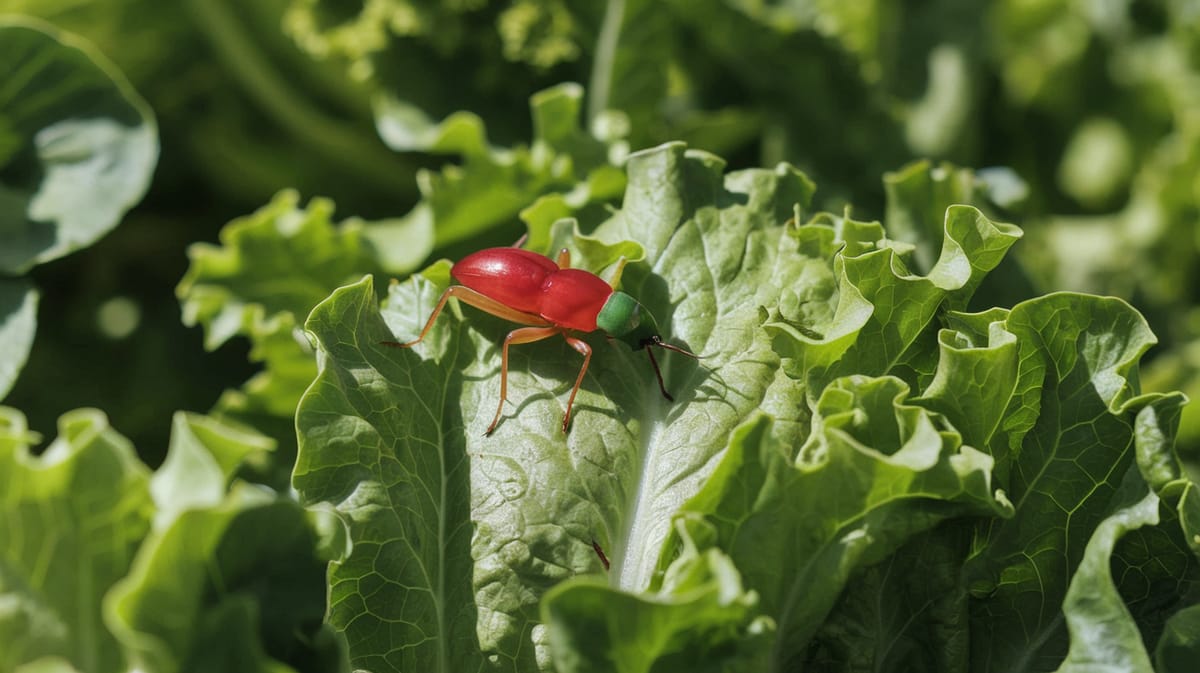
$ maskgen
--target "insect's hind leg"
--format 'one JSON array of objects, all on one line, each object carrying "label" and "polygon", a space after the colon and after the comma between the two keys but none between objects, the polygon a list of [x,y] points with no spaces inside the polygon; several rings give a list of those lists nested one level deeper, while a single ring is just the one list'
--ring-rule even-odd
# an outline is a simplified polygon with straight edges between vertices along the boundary
[{"label": "insect's hind leg", "polygon": [[562,426],[562,430],[565,434],[568,429],[573,403],[578,392],[589,365],[592,353],[592,349],[587,343],[580,339],[564,334],[564,337],[569,345],[584,356],[584,360],[567,402],[566,412],[563,419]]},{"label": "insect's hind leg", "polygon": [[447,301],[452,297],[490,314],[509,321],[528,325],[539,326],[550,325],[547,321],[539,316],[518,311],[465,286],[457,285],[450,287],[443,293],[430,317],[416,339],[403,343],[392,341],[381,341],[382,345],[400,348],[409,348],[423,340],[444,308]]},{"label": "insect's hind leg", "polygon": [[560,333],[562,329],[555,327],[525,327],[510,332],[504,340],[502,350],[502,359],[500,397],[495,416],[485,432],[485,435],[491,435],[498,423],[506,400],[507,388],[507,380],[509,357],[509,349],[510,345],[536,342],[550,337]]}]

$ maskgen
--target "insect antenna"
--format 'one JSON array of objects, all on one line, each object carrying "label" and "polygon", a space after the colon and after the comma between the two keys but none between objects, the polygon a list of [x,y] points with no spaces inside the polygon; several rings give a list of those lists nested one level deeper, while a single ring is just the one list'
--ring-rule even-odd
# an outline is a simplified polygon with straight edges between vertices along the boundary
[{"label": "insect antenna", "polygon": [[[661,337],[655,335],[642,342],[643,347],[648,346],[655,346],[685,355],[694,359],[699,359],[699,356],[680,347],[662,341]],[[667,392],[659,367],[651,349],[645,348],[658,382],[661,392],[666,399],[673,402],[674,398]]]},{"label": "insect antenna", "polygon": [[661,341],[661,339],[656,337],[657,338],[652,339],[652,345],[674,352],[676,352],[698,360],[701,356],[674,345]]}]

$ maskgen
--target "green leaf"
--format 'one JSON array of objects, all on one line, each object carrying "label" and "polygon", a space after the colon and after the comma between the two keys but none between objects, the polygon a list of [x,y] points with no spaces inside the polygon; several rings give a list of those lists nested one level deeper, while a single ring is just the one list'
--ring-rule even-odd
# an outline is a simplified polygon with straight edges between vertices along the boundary
[{"label": "green leaf", "polygon": [[981,200],[980,185],[971,171],[943,163],[935,167],[928,160],[910,164],[897,171],[885,174],[883,179],[887,195],[887,221],[889,233],[898,240],[913,244],[917,249],[916,260],[919,269],[926,270],[933,266],[943,238],[942,220],[948,206],[956,204],[979,204]]},{"label": "green leaf", "polygon": [[[994,494],[990,479],[992,460],[986,455],[962,443],[938,416],[907,402],[908,387],[896,378],[859,376],[837,380],[825,389],[814,412],[812,433],[796,457],[760,430],[743,429],[748,434],[731,443],[714,475],[684,508],[684,518],[695,535],[708,528],[719,546],[733,558],[749,586],[762,596],[763,611],[777,622],[778,637],[769,654],[773,666],[785,670],[800,664],[809,643],[855,570],[886,558],[912,536],[948,518],[965,514],[1009,515],[1011,508],[1001,494]],[[784,558],[790,571],[779,572]]]},{"label": "green leaf", "polygon": [[238,471],[248,459],[257,455],[267,454],[275,448],[274,442],[265,436],[227,425],[214,418],[178,411],[173,418],[171,440],[166,459],[151,479],[150,491],[156,503],[155,528],[161,530],[181,512],[185,510],[219,505]]},{"label": "green leaf", "polygon": [[[354,666],[375,670],[472,671],[484,666],[474,633],[478,617],[472,587],[470,496],[462,422],[445,403],[458,400],[462,379],[441,370],[432,362],[415,363],[378,343],[392,337],[381,319],[369,276],[357,284],[340,289],[313,311],[306,326],[321,343],[319,376],[302,401],[297,419],[301,445],[293,480],[305,503],[327,502],[340,511],[348,521],[353,546],[349,557],[330,566],[329,623],[347,634]],[[456,371],[470,363],[473,344],[457,334],[448,344],[447,368]],[[415,275],[412,281],[393,286],[393,300],[415,291],[433,301],[428,282]]]},{"label": "green leaf", "polygon": [[946,671],[965,670],[969,657],[969,633],[966,627],[968,596],[961,574],[961,566],[970,542],[969,520],[946,521],[929,531],[917,534],[888,558],[855,574],[814,637],[807,656],[810,666],[826,671]]},{"label": "green leaf", "polygon": [[1065,661],[1057,670],[1061,673],[1092,671],[1099,667],[1142,673],[1150,673],[1154,670],[1138,629],[1115,585],[1111,570],[1111,558],[1118,539],[1129,531],[1158,523],[1159,498],[1131,471],[1133,486],[1122,490],[1144,493],[1141,499],[1121,507],[1101,522],[1088,542],[1079,565],[1072,577],[1062,606],[1071,639],[1070,648]]},{"label": "green leaf", "polygon": [[[825,266],[818,283],[808,282],[801,291],[794,318],[784,312],[767,326],[776,335],[775,344],[791,376],[806,379],[813,396],[829,382],[842,375],[895,373],[916,382],[933,374],[931,365],[920,361],[932,357],[928,339],[937,313],[945,304],[954,307],[964,305],[984,275],[999,263],[1004,253],[1022,235],[1015,226],[993,222],[972,206],[956,206],[946,209],[940,255],[926,277],[911,274],[904,259],[910,249],[885,239],[881,226],[823,214],[793,231],[802,252]],[[840,243],[846,244],[842,254],[832,254]]]},{"label": "green leaf", "polygon": [[[673,145],[631,157],[625,208],[592,234],[609,245],[630,238],[647,251],[645,261],[627,267],[622,286],[657,316],[668,340],[707,354],[702,365],[667,353],[660,360],[667,387],[677,395],[675,405],[661,398],[643,355],[593,340],[596,355],[578,397],[570,434],[559,433],[565,395],[579,368],[579,356],[559,341],[513,349],[509,380],[510,407],[491,438],[481,436],[498,403],[499,349],[504,327],[468,308],[461,323],[444,314],[424,344],[410,351],[381,348],[379,341],[413,338],[441,290],[421,279],[394,285],[382,316],[367,282],[344,288],[315,310],[307,326],[321,349],[321,374],[301,405],[298,422],[302,445],[294,482],[305,502],[327,502],[350,515],[355,546],[351,559],[332,569],[332,622],[350,630],[355,666],[382,667],[384,661],[407,661],[444,670],[469,670],[488,656],[520,670],[549,665],[537,602],[543,592],[561,579],[598,568],[591,540],[609,550],[614,582],[629,590],[648,588],[671,515],[703,481],[733,428],[761,406],[779,412],[779,432],[795,433],[805,413],[785,380],[772,387],[778,363],[761,331],[758,304],[770,304],[800,273],[783,261],[793,248],[780,226],[812,195],[812,184],[788,166],[722,175],[720,160]],[[382,565],[396,568],[396,585],[387,591],[362,593],[359,577]],[[403,605],[407,633],[379,617]],[[478,650],[462,647],[463,638],[477,638]]]},{"label": "green leaf", "polygon": [[[1005,378],[1013,383],[1004,417],[989,446],[997,459],[997,472],[1017,511],[1012,519],[981,528],[978,550],[965,568],[973,587],[972,624],[989,624],[989,628],[972,628],[972,650],[977,658],[999,668],[1055,667],[1065,654],[1067,641],[1059,608],[1093,531],[1110,512],[1120,481],[1134,462],[1135,415],[1151,398],[1137,398],[1136,362],[1154,340],[1142,317],[1121,300],[1063,293],[1050,295],[1016,305],[1003,321],[992,323],[990,329],[1011,332],[1016,338],[1018,354],[1014,364],[1010,354],[994,359],[991,365],[1017,368]],[[955,374],[985,381],[986,369],[964,370]],[[956,425],[962,418],[946,406],[947,415]]]},{"label": "green leaf", "polygon": [[105,601],[106,621],[137,667],[143,670],[166,672],[204,670],[247,671],[338,671],[339,643],[321,622],[325,607],[324,560],[315,556],[319,536],[309,515],[293,501],[277,498],[255,487],[242,483],[217,505],[182,511],[163,529],[149,536],[139,553],[128,576],[115,586]]},{"label": "green leaf", "polygon": [[733,561],[714,547],[700,551],[685,529],[679,528],[683,551],[671,564],[658,591],[637,595],[618,591],[598,577],[590,576],[564,582],[548,592],[543,603],[542,617],[553,647],[555,670],[559,673],[590,671],[618,671],[622,673],[646,673],[652,670],[723,670],[733,656],[760,660],[770,628],[769,620],[751,621],[758,598],[754,592],[745,590]]},{"label": "green leaf", "polygon": [[[938,331],[939,357],[935,375],[925,390],[922,399],[923,405],[942,413],[951,419],[968,444],[986,449],[994,455],[1005,453],[1006,429],[1002,427],[1017,380],[1019,350],[1017,337],[1002,326],[1009,313],[1000,308],[980,314],[949,313],[947,317],[949,328]],[[998,468],[997,476],[1006,476],[1008,464],[1005,460]]]},{"label": "green leaf", "polygon": [[0,272],[14,274],[89,245],[113,228],[125,213],[145,195],[160,150],[152,112],[110,63],[83,41],[30,18],[0,17],[0,80],[5,84],[0,89],[0,234],[7,242],[0,250]]},{"label": "green leaf", "polygon": [[396,150],[458,154],[462,157],[461,165],[447,166],[437,173],[424,171],[417,174],[422,200],[408,214],[391,224],[392,230],[368,228],[365,233],[384,249],[399,240],[399,231],[405,235],[405,260],[395,260],[387,266],[392,272],[409,271],[435,248],[459,242],[516,219],[517,215],[544,195],[558,195],[570,215],[591,204],[607,202],[617,197],[625,184],[620,170],[609,164],[609,146],[578,128],[584,90],[576,84],[565,84],[539,92],[531,97],[534,136],[530,146],[502,149],[489,146],[482,121],[473,114],[461,111],[434,125],[415,107],[393,99],[384,100],[377,108],[381,136]]},{"label": "green leaf", "polygon": [[361,225],[354,219],[336,227],[331,221],[334,205],[326,199],[314,199],[304,208],[299,208],[299,194],[286,189],[254,214],[231,221],[222,231],[220,247],[200,242],[189,247],[191,266],[176,291],[183,306],[185,324],[205,327],[205,347],[213,350],[235,335],[255,336],[279,329],[271,323],[281,315],[304,316],[334,288],[370,268],[371,253],[361,238]]},{"label": "green leaf", "polygon": [[[498,407],[501,342],[511,325],[452,301],[420,344],[405,350],[382,345],[417,337],[449,280],[447,261],[390,288],[382,308],[370,278],[340,289],[315,309],[305,325],[318,349],[319,374],[297,410],[300,450],[293,482],[303,502],[333,509],[346,519],[352,551],[330,567],[330,623],[348,636],[352,665],[367,669],[640,670],[701,662],[712,669],[756,670],[821,664],[825,653],[845,652],[864,665],[971,667],[991,656],[1019,666],[1027,652],[1051,669],[1068,653],[1060,607],[1085,542],[1113,508],[1114,481],[1131,468],[1135,432],[1158,446],[1145,464],[1158,481],[1178,482],[1162,465],[1174,438],[1168,405],[1134,431],[1139,410],[1157,407],[1137,390],[1136,363],[1152,341],[1143,320],[1120,301],[1064,294],[976,314],[956,313],[1020,234],[965,205],[945,208],[941,252],[925,277],[910,272],[913,247],[888,240],[881,224],[807,211],[813,184],[789,166],[726,173],[719,158],[674,144],[631,155],[623,207],[584,236],[561,204],[548,197],[524,215],[540,250],[568,247],[590,269],[637,250],[621,284],[657,318],[665,339],[703,355],[699,362],[665,353],[659,362],[674,404],[663,400],[641,354],[587,336],[595,353],[575,401],[569,433],[558,430],[581,359],[557,339],[511,348],[506,402],[493,435],[482,437]],[[668,583],[677,552],[715,571],[728,559],[741,579],[726,596],[754,591],[760,598],[734,611],[714,610],[706,597],[684,611]],[[1191,568],[1164,524],[1128,535],[1110,558],[1135,569],[1142,550],[1166,554],[1168,569]],[[1116,588],[1151,637],[1165,618],[1138,587],[1166,582],[1168,571],[1127,572]],[[901,648],[951,648],[927,656],[869,649],[870,635],[846,632],[857,616],[872,617],[876,634]],[[1195,502],[1184,488],[1178,498],[1179,523],[1192,527]],[[917,616],[875,607],[890,599],[919,601]],[[593,543],[612,561],[605,579],[573,579],[604,571]],[[591,643],[581,635],[586,624],[606,625]],[[925,584],[908,581],[932,566],[940,570]],[[1019,584],[1040,572],[1050,579],[1044,586]],[[753,630],[753,653],[735,643]],[[638,639],[622,635],[644,615]],[[1026,634],[1013,624],[1043,625]]]},{"label": "green leaf", "polygon": [[39,457],[29,454],[38,437],[27,430],[24,417],[13,409],[0,407],[0,540],[0,604],[7,606],[0,615],[0,670],[11,671],[21,664],[56,655],[80,670],[101,673],[126,670],[126,662],[117,643],[101,621],[101,599],[110,586],[128,571],[137,547],[148,530],[153,510],[146,467],[139,461],[128,441],[109,427],[105,416],[96,410],[77,410],[61,416],[58,437]]},{"label": "green leaf", "polygon": [[371,247],[362,237],[362,223],[353,218],[337,226],[331,220],[334,205],[326,199],[313,199],[307,207],[299,208],[299,196],[293,191],[283,191],[259,211],[231,222],[221,231],[222,246],[196,243],[188,250],[192,263],[176,291],[182,304],[184,324],[204,326],[206,347],[213,350],[237,334],[251,339],[251,360],[264,363],[264,369],[237,391],[228,391],[215,406],[217,415],[245,422],[271,434],[281,445],[279,470],[290,471],[294,412],[303,391],[317,374],[312,350],[296,325],[331,289],[376,267]]},{"label": "green leaf", "polygon": [[1155,670],[1161,673],[1185,673],[1195,666],[1196,658],[1200,653],[1200,603],[1181,610],[1168,621],[1166,630],[1155,651]]},{"label": "green leaf", "polygon": [[21,279],[0,279],[0,355],[0,401],[4,398],[11,389],[31,350],[36,329],[38,294],[36,290],[28,281]]}]

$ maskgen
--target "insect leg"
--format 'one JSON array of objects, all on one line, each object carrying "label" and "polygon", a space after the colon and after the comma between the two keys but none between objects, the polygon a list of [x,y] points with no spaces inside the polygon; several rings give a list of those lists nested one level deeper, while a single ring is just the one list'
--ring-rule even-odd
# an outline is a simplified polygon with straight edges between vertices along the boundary
[{"label": "insect leg", "polygon": [[408,348],[423,340],[444,308],[449,298],[454,297],[474,307],[503,319],[522,324],[542,326],[550,324],[539,316],[515,310],[501,303],[465,286],[452,286],[443,293],[430,317],[417,338],[411,341],[403,343],[392,341],[382,341],[382,345],[401,348]]},{"label": "insect leg", "polygon": [[452,286],[445,291],[441,296],[437,304],[417,338],[411,341],[403,343],[392,341],[385,341],[379,342],[383,345],[401,348],[408,348],[422,341],[426,335],[430,330],[446,304],[456,286]]},{"label": "insect leg", "polygon": [[662,375],[656,360],[650,348],[648,347],[644,349],[648,356],[654,372],[663,397],[669,401],[673,402],[675,400],[666,390]]},{"label": "insect leg", "polygon": [[592,539],[591,544],[594,552],[601,562],[606,572],[610,569],[610,562],[599,543]]},{"label": "insect leg", "polygon": [[562,431],[566,434],[569,424],[572,407],[575,398],[589,365],[592,353],[592,349],[586,342],[574,337],[568,336],[564,333],[567,343],[584,356],[584,360],[569,397],[562,425]]},{"label": "insect leg", "polygon": [[485,432],[485,435],[490,435],[498,424],[506,397],[509,350],[510,345],[534,342],[548,338],[561,332],[561,328],[553,327],[525,327],[510,332],[503,342],[502,357],[500,399],[495,416]]}]

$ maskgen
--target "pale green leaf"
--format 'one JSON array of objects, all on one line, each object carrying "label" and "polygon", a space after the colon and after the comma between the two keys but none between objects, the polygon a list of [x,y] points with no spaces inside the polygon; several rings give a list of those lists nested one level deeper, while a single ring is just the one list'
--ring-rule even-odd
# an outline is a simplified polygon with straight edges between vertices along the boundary
[{"label": "pale green leaf", "polygon": [[127,572],[140,542],[149,529],[153,507],[148,489],[148,469],[139,461],[129,441],[110,428],[103,414],[95,410],[75,410],[60,418],[59,435],[40,456],[29,453],[37,437],[27,431],[23,415],[13,409],[0,407],[0,540],[0,605],[6,606],[0,611],[0,671],[10,671],[22,664],[48,656],[58,656],[80,670],[98,673],[126,671],[126,659],[101,620],[101,599],[111,585]]},{"label": "pale green leaf", "polygon": [[170,444],[165,461],[150,480],[150,491],[156,504],[155,529],[160,530],[170,523],[180,512],[190,509],[216,506],[222,501],[236,473],[246,461],[257,455],[267,454],[275,448],[274,442],[265,436],[225,424],[214,418],[177,411],[173,419]]},{"label": "pale green leaf", "polygon": [[624,184],[622,173],[609,163],[609,145],[579,128],[583,91],[578,84],[564,84],[536,93],[530,100],[534,134],[529,147],[497,148],[489,145],[482,120],[468,112],[457,113],[438,123],[431,122],[417,107],[394,99],[385,99],[377,108],[378,125],[385,141],[396,150],[457,154],[462,157],[461,165],[448,166],[437,172],[423,171],[417,176],[423,200],[392,226],[392,230],[367,228],[365,234],[381,245],[395,243],[397,232],[404,232],[409,253],[386,266],[392,272],[409,271],[434,249],[469,238],[516,219],[519,213],[544,195],[560,195],[560,203],[570,208],[562,216],[572,214],[591,204],[608,202],[618,196]]},{"label": "pale green leaf", "polygon": [[0,401],[5,397],[14,384],[29,355],[36,331],[38,292],[28,281],[20,279],[0,279]]},{"label": "pale green leaf", "polygon": [[203,670],[288,672],[292,671],[338,671],[340,644],[321,622],[325,607],[324,560],[316,557],[317,533],[308,514],[293,501],[276,498],[266,491],[243,483],[216,505],[182,511],[166,527],[153,533],[141,548],[128,576],[116,585],[105,600],[106,622],[128,653],[134,665],[142,670],[166,673]]},{"label": "pale green leaf", "polygon": [[147,105],[109,62],[83,41],[32,19],[0,16],[0,169],[0,235],[6,242],[0,249],[0,272],[21,273],[36,264],[55,259],[92,243],[113,228],[127,211],[142,198],[148,186],[159,152],[156,124]]}]

